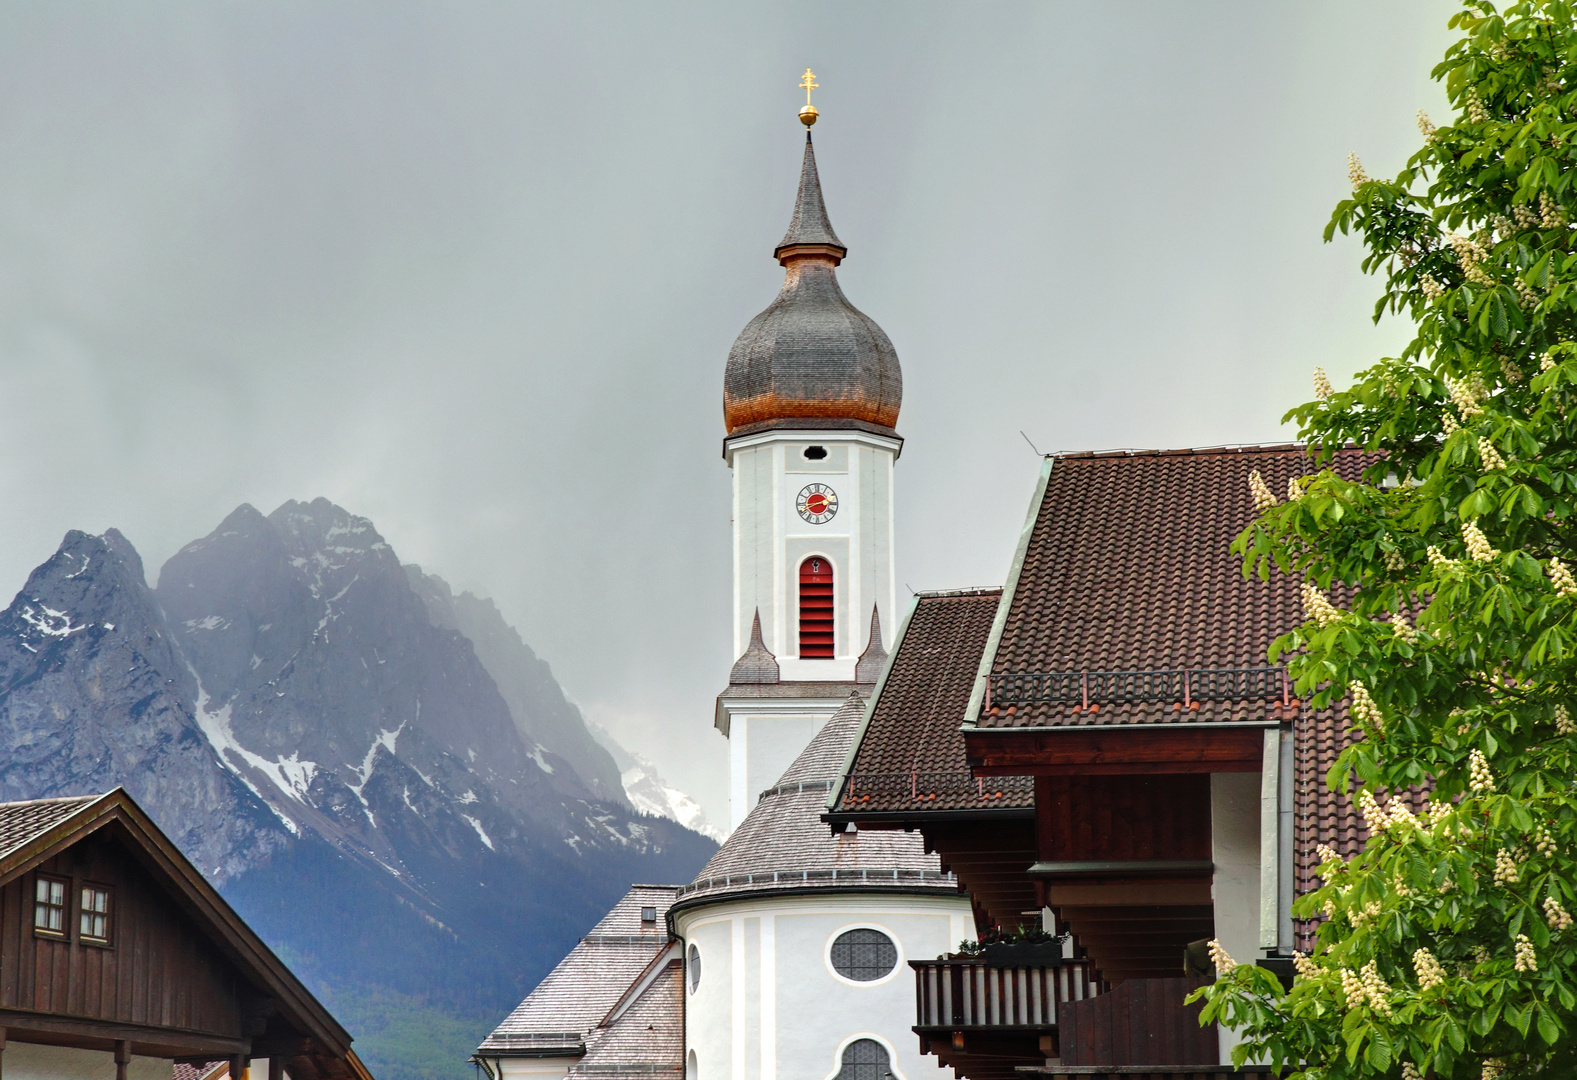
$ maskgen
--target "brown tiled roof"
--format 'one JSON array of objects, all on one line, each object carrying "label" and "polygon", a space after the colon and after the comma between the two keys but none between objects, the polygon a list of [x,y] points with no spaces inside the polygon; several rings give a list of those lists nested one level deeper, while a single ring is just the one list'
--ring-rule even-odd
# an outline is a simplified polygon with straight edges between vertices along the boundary
[{"label": "brown tiled roof", "polygon": [[[1301,446],[1287,445],[1176,451],[1132,451],[1062,455],[1052,460],[1007,611],[1001,613],[1001,635],[991,666],[992,674],[1266,667],[1269,643],[1303,621],[1299,578],[1272,570],[1268,581],[1245,577],[1229,544],[1254,516],[1248,476],[1257,469],[1275,495],[1284,497],[1289,479],[1318,471]],[[1082,710],[1069,703],[1017,705],[1011,715],[999,702],[995,713],[981,709],[980,729],[1276,720],[1293,724],[1295,750],[1295,879],[1299,894],[1317,886],[1315,846],[1328,843],[1347,856],[1357,852],[1366,834],[1350,800],[1328,790],[1325,775],[1351,737],[1344,706],[1320,713],[1270,700],[1206,701],[1186,710],[1174,702],[1102,703],[1098,710]],[[1373,459],[1355,449],[1338,452],[1334,467],[1353,479]],[[1305,947],[1313,924],[1302,924],[1298,931]]]},{"label": "brown tiled roof", "polygon": [[0,803],[0,858],[64,821],[79,810],[98,799],[97,795],[56,798]]},{"label": "brown tiled roof", "polygon": [[883,681],[873,700],[836,807],[843,812],[906,812],[964,809],[1026,808],[1033,805],[1033,784],[1029,777],[973,778],[967,765],[961,725],[1002,593],[1000,588],[918,593]]},{"label": "brown tiled roof", "polygon": [[[1248,476],[1257,469],[1277,496],[1285,493],[1289,479],[1318,471],[1301,446],[1066,455],[1053,459],[991,666],[992,673],[1137,671],[1266,668],[1268,646],[1275,637],[1302,622],[1299,579],[1283,574],[1245,578],[1229,544],[1254,516]],[[979,727],[1071,726],[1183,722],[1262,721],[1283,718],[1279,700],[1194,701],[1195,709],[1174,701],[1103,703],[1095,710],[1083,710],[1078,702],[1021,704],[982,711]],[[1355,474],[1363,462],[1357,451],[1340,452],[1337,468]]]}]

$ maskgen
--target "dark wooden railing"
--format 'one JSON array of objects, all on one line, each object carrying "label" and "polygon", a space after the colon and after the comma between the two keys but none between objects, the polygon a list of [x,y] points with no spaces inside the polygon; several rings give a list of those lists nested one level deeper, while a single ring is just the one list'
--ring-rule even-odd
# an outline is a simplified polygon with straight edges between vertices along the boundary
[{"label": "dark wooden railing", "polygon": [[1094,969],[1088,959],[1068,959],[1052,966],[998,967],[976,958],[962,957],[909,963],[916,973],[917,997],[917,1029],[946,1029],[960,1031],[971,1029],[1048,1028],[1057,1025],[1058,1007],[1065,1003],[1090,998],[1101,992]]},{"label": "dark wooden railing", "polygon": [[1196,701],[1249,700],[1280,699],[1284,705],[1291,701],[1291,687],[1284,667],[1210,668],[1110,671],[1026,672],[988,675],[986,707],[1038,703],[1072,703],[1080,705],[1163,701],[1180,703],[1186,708]]},{"label": "dark wooden railing", "polygon": [[900,798],[918,801],[929,801],[937,799],[1008,799],[1015,802],[1024,802],[1033,798],[1033,777],[975,777],[968,771],[927,772],[910,770],[882,772],[855,772],[850,775],[843,798],[845,804],[868,802],[873,797],[880,799]]}]

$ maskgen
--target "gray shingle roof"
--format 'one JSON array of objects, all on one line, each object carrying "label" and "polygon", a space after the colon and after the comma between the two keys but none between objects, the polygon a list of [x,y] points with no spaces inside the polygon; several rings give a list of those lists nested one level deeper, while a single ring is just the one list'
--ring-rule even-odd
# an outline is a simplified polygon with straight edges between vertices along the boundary
[{"label": "gray shingle roof", "polygon": [[668,962],[657,976],[627,1008],[617,1014],[607,1026],[598,1028],[588,1036],[586,1055],[569,1070],[570,1076],[622,1073],[682,1073],[684,1068],[682,989],[682,963],[676,959]]},{"label": "gray shingle roof", "polygon": [[50,829],[101,797],[97,795],[32,800],[0,804],[0,858]]},{"label": "gray shingle roof", "polygon": [[[545,1056],[580,1053],[587,1045],[587,1037],[605,1019],[611,1008],[669,941],[664,917],[678,890],[675,886],[635,885],[484,1041],[478,1049],[478,1054]],[[656,908],[656,922],[643,924],[640,917],[643,906]]]},{"label": "gray shingle roof", "polygon": [[855,891],[883,890],[956,892],[956,880],[941,872],[938,857],[925,854],[920,835],[896,830],[833,834],[821,818],[864,712],[864,702],[853,693],[770,790],[762,794],[756,806],[702,870],[696,881],[680,890],[678,901],[686,904],[752,892],[810,888]]},{"label": "gray shingle roof", "polygon": [[807,130],[805,151],[802,161],[802,171],[791,223],[777,250],[792,246],[809,244],[826,245],[846,250],[833,230],[825,208],[815,158],[811,133]]}]

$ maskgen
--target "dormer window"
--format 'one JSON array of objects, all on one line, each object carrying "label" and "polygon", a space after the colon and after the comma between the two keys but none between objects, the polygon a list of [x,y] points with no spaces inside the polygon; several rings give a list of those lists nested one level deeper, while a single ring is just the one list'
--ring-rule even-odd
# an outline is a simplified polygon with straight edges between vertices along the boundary
[{"label": "dormer window", "polygon": [[35,931],[40,935],[66,937],[67,900],[69,893],[69,883],[64,880],[40,875],[36,878],[34,925]]},{"label": "dormer window", "polygon": [[834,622],[834,584],[831,564],[825,557],[813,556],[804,560],[800,568],[799,595],[799,657],[804,658],[831,658],[835,657]]},{"label": "dormer window", "polygon": [[643,928],[655,924],[657,919],[657,909],[653,906],[641,907],[641,921]]}]

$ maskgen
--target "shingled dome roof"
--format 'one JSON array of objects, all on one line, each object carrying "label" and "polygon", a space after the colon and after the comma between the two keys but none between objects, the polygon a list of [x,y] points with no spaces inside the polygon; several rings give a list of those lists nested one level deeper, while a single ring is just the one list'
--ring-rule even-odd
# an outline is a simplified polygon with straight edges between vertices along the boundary
[{"label": "shingled dome roof", "polygon": [[821,819],[864,714],[865,704],[856,693],[851,695],[772,788],[762,794],[757,804],[691,884],[679,889],[676,908],[743,894],[808,891],[957,893],[957,880],[941,871],[938,856],[926,854],[919,834],[895,830],[834,834]]},{"label": "shingled dome roof", "polygon": [[836,268],[847,252],[832,229],[822,198],[813,149],[808,135],[792,224],[774,254],[786,269],[785,283],[775,301],[744,328],[730,351],[725,374],[724,403],[726,429],[732,435],[783,426],[872,428],[891,434],[901,406],[902,378],[896,351],[882,328],[848,302],[837,281]]}]

